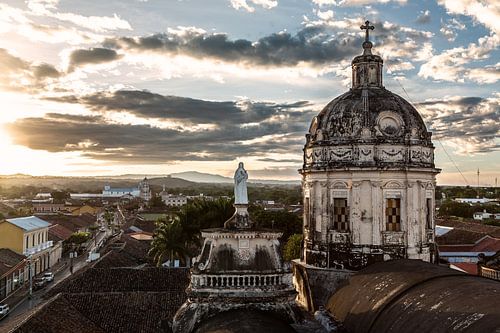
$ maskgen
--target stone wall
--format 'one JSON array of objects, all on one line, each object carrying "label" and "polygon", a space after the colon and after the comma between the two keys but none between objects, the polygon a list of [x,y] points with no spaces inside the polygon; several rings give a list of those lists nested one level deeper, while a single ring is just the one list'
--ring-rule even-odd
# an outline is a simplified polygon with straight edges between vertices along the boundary
[{"label": "stone wall", "polygon": [[352,275],[356,272],[355,271],[332,269],[324,269],[311,266],[297,260],[292,262],[294,279],[293,280],[297,293],[298,291],[297,300],[298,304],[310,312],[315,312],[321,307],[325,306],[330,296],[336,291],[343,281],[347,280]]}]

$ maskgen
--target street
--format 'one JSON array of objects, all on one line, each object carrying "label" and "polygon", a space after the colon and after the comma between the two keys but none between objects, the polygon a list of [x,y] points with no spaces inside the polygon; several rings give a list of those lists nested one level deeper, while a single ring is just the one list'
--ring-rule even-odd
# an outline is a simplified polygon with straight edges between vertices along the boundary
[{"label": "street", "polygon": [[[59,266],[59,271],[55,270],[54,273],[54,280],[46,285],[43,289],[37,291],[33,291],[31,300],[29,297],[29,291],[24,291],[26,295],[23,300],[16,305],[11,306],[11,311],[7,317],[0,321],[0,332],[2,327],[11,321],[16,317],[30,310],[42,302],[42,297],[50,290],[70,276],[71,276],[70,265],[71,259],[67,258],[61,259],[61,262],[56,266]],[[111,233],[110,229],[104,232],[100,232],[96,235],[95,239],[91,241],[90,250],[73,260],[73,274],[88,264],[87,260],[89,252],[96,250],[101,241],[105,242],[105,238],[109,237]],[[22,290],[18,292],[23,292]]]}]

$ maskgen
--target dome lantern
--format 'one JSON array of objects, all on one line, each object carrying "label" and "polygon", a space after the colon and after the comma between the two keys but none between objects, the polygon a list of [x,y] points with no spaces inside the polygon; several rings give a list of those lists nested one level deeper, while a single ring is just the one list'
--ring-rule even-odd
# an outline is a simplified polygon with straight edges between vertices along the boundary
[{"label": "dome lantern", "polygon": [[374,30],[374,26],[367,20],[360,28],[366,31],[365,40],[362,45],[364,50],[362,55],[355,57],[352,62],[352,89],[366,88],[366,86],[383,88],[382,81],[382,71],[383,61],[381,57],[377,55],[373,55],[371,51],[373,45],[369,38],[369,31]]}]

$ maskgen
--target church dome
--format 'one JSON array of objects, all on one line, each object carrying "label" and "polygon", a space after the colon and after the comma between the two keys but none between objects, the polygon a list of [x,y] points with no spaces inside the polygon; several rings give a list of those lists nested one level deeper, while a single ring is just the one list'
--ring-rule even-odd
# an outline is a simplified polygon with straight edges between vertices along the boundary
[{"label": "church dome", "polygon": [[[352,60],[352,89],[328,103],[320,113],[312,120],[304,149],[304,170],[345,168],[349,166],[402,167],[434,167],[433,148],[431,137],[420,115],[414,107],[403,98],[385,89],[382,83],[382,73],[383,61],[381,57],[371,53],[372,44],[368,39],[368,33],[363,46],[364,52]],[[363,28],[372,28],[367,24]]]},{"label": "church dome", "polygon": [[[313,120],[309,131],[310,143],[320,144],[345,143],[356,143],[381,142],[410,144],[410,143],[432,146],[429,133],[421,117],[415,108],[403,98],[382,87],[371,87],[367,89],[356,88],[336,98],[326,105],[322,111]],[[368,104],[365,109],[365,99]]]}]

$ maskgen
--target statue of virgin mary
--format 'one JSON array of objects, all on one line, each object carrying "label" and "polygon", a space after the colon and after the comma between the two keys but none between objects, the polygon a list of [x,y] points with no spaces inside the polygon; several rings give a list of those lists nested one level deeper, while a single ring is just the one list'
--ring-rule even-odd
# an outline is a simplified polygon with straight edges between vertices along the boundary
[{"label": "statue of virgin mary", "polygon": [[247,205],[248,203],[247,186],[248,174],[244,167],[243,163],[241,161],[238,168],[235,172],[234,179],[234,186],[235,204],[243,204]]}]

